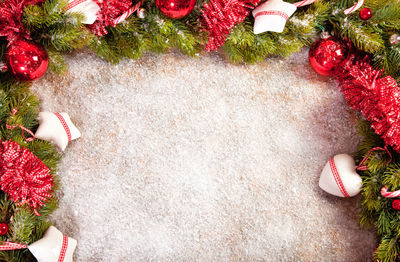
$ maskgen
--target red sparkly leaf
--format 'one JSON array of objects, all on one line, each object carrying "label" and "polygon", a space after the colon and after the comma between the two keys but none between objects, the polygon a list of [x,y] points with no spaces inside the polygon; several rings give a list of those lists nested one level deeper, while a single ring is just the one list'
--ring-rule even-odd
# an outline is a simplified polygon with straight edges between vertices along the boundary
[{"label": "red sparkly leaf", "polygon": [[29,5],[35,5],[43,2],[45,0],[6,0],[4,1],[0,1],[0,37],[6,37],[9,42],[10,43],[23,38],[30,39],[30,33],[23,27],[22,18],[23,12],[25,7]]},{"label": "red sparkly leaf", "polygon": [[34,209],[36,215],[41,215],[36,211],[51,197],[51,193],[54,183],[54,179],[46,165],[29,150],[20,146],[17,142],[11,141],[4,141],[0,143],[0,154],[1,158],[0,163],[0,182],[1,188],[8,196],[12,200],[18,205],[27,204]]},{"label": "red sparkly leaf", "polygon": [[382,72],[373,68],[367,58],[361,60],[352,55],[342,66],[338,67],[337,79],[348,104],[355,110],[359,110],[370,123],[375,132],[383,138],[386,145],[392,146],[396,151],[400,152],[400,88],[396,81],[390,76],[382,77]]},{"label": "red sparkly leaf", "polygon": [[201,9],[202,14],[201,18],[203,27],[205,31],[209,33],[208,43],[206,46],[206,50],[216,50],[220,46],[224,44],[228,35],[233,27],[237,24],[243,22],[245,18],[249,15],[250,11],[258,5],[261,0],[210,0],[209,3],[204,4],[202,11]]}]

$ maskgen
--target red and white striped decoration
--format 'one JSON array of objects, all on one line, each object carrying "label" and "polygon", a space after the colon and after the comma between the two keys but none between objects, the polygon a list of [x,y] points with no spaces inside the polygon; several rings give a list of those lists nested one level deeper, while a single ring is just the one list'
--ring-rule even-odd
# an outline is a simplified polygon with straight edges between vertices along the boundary
[{"label": "red and white striped decoration", "polygon": [[114,27],[118,24],[124,21],[132,14],[140,8],[143,3],[143,0],[140,1],[125,12],[120,16],[115,19],[112,24]]},{"label": "red and white striped decoration", "polygon": [[7,242],[2,242],[4,243],[0,245],[0,251],[7,251],[21,249],[27,248],[27,246],[26,245],[12,242],[8,242],[6,241]]},{"label": "red and white striped decoration", "polygon": [[[364,0],[358,0],[358,2],[351,7],[345,10],[344,11],[345,14],[348,15],[351,13],[355,12],[357,10],[364,4]],[[318,0],[304,0],[294,3],[295,6],[299,8],[300,7],[301,7],[312,4],[315,2],[320,1]]]},{"label": "red and white striped decoration", "polygon": [[294,3],[295,6],[299,8],[299,7],[303,7],[304,6],[309,5],[317,1],[320,1],[318,0],[305,0],[301,1]]},{"label": "red and white striped decoration", "polygon": [[356,4],[349,8],[344,11],[345,14],[348,15],[351,13],[352,13],[357,10],[364,4],[364,0],[358,0],[358,2]]},{"label": "red and white striped decoration", "polygon": [[393,191],[389,191],[387,186],[383,186],[380,192],[383,197],[388,198],[395,198],[400,197],[400,190]]},{"label": "red and white striped decoration", "polygon": [[343,195],[345,197],[349,197],[349,195],[346,190],[341,179],[336,167],[334,160],[334,158],[332,158],[329,160],[329,164],[333,175],[337,185],[339,189]]},{"label": "red and white striped decoration", "polygon": [[[35,137],[35,134],[34,136],[33,132],[21,125],[12,125],[6,124],[6,128],[10,130],[11,130],[15,128],[20,128],[21,130],[21,134],[24,139],[29,142],[33,141]],[[13,119],[18,110],[15,107],[12,111],[11,119]],[[30,134],[32,136],[28,138],[25,137],[24,131]]]},{"label": "red and white striped decoration", "polygon": [[68,126],[68,125],[65,120],[61,114],[57,112],[58,113],[54,113],[60,121],[66,133],[68,140],[68,142],[71,142],[71,132]]},{"label": "red and white striped decoration", "polygon": [[62,247],[60,252],[60,256],[59,257],[58,262],[64,262],[66,253],[68,246],[68,237],[64,235],[63,236],[63,240]]},{"label": "red and white striped decoration", "polygon": [[80,4],[81,4],[87,1],[88,0],[72,0],[67,6],[67,11],[79,5]]},{"label": "red and white striped decoration", "polygon": [[267,15],[273,15],[280,16],[286,20],[286,22],[289,18],[288,14],[280,11],[262,11],[260,12],[259,12],[253,17],[256,18],[260,16]]}]

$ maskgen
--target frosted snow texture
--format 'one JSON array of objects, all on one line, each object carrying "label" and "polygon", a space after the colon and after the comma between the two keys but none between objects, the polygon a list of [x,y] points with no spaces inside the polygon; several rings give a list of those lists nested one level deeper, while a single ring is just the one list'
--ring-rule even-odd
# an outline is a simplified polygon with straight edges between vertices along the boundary
[{"label": "frosted snow texture", "polygon": [[68,56],[69,74],[61,76],[48,74],[33,86],[43,100],[42,111],[66,111],[82,133],[82,137],[71,142],[65,152],[59,172],[63,186],[60,206],[51,219],[61,231],[78,240],[75,261],[349,261],[368,261],[374,248],[374,234],[360,229],[357,222],[358,199],[345,199],[333,197],[321,191],[318,186],[319,175],[327,160],[334,154],[354,151],[359,140],[356,134],[357,115],[347,107],[337,87],[332,81],[313,72],[307,61],[307,51],[302,52],[284,60],[272,59],[257,65],[232,65],[216,54],[191,59],[174,53],[158,56],[149,55],[138,61],[126,61],[114,66],[88,54],[77,54]]}]

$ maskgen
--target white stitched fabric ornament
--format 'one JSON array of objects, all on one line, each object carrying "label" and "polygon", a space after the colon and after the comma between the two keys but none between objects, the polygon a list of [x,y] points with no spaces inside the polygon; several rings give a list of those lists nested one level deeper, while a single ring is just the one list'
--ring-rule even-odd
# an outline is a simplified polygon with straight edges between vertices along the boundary
[{"label": "white stitched fabric ornament", "polygon": [[72,262],[73,256],[74,251],[77,245],[77,241],[75,239],[65,236],[54,226],[50,226],[43,237],[43,238],[39,240],[28,246],[28,248],[37,260],[39,262]]},{"label": "white stitched fabric ornament", "polygon": [[77,244],[76,240],[63,235],[58,229],[53,226],[50,226],[41,239],[35,242],[28,246],[23,244],[4,241],[0,246],[0,251],[8,251],[13,250],[24,249],[28,248],[38,262],[72,262],[73,254]]},{"label": "white stitched fabric ornament", "polygon": [[69,4],[68,4],[66,13],[79,13],[84,15],[85,17],[82,22],[82,23],[87,24],[93,24],[96,20],[98,11],[100,11],[100,7],[97,4],[97,3],[91,0],[69,0]]},{"label": "white stitched fabric ornament", "polygon": [[64,113],[40,112],[39,115],[39,127],[35,133],[35,137],[44,140],[52,142],[61,150],[64,151],[69,142],[80,137],[81,133],[72,122],[68,114]]},{"label": "white stitched fabric ornament", "polygon": [[269,0],[259,6],[253,10],[252,14],[255,18],[254,27],[254,33],[258,34],[269,31],[281,33],[283,31],[287,21],[292,14],[296,11],[297,7],[292,4],[284,2],[281,0]]},{"label": "white stitched fabric ornament", "polygon": [[341,197],[351,197],[357,195],[361,191],[362,181],[361,177],[357,174],[356,170],[356,166],[353,157],[347,154],[339,154],[330,159],[324,168],[322,172],[320,177],[319,184],[320,188],[327,192],[333,195]]}]

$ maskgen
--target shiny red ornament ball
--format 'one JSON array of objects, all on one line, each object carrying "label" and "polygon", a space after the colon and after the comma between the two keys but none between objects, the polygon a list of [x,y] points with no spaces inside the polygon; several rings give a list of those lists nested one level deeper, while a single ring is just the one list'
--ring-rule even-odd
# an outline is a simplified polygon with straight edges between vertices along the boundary
[{"label": "shiny red ornament ball", "polygon": [[3,235],[1,236],[5,235],[8,231],[8,225],[5,223],[0,223],[0,235]]},{"label": "shiny red ornament ball", "polygon": [[29,41],[19,40],[12,44],[8,49],[6,53],[6,58],[8,69],[17,79],[25,81],[32,81],[37,79],[44,75],[47,70],[48,66],[48,55],[43,47],[33,42]]},{"label": "shiny red ornament ball", "polygon": [[196,2],[196,0],[156,0],[156,4],[159,9],[164,15],[174,19],[178,19],[183,17],[189,14],[194,9]]},{"label": "shiny red ornament ball", "polygon": [[372,17],[372,13],[371,9],[367,8],[363,8],[360,10],[360,14],[359,14],[361,19],[364,20],[368,20]]},{"label": "shiny red ornament ball", "polygon": [[393,209],[398,210],[400,210],[400,199],[395,199],[397,200],[393,200],[392,205]]},{"label": "shiny red ornament ball", "polygon": [[330,76],[335,74],[335,68],[339,65],[348,57],[349,49],[348,45],[337,39],[333,37],[329,37],[325,38],[322,38],[316,41],[311,47],[309,53],[309,61],[314,70],[318,73],[325,76]]}]

